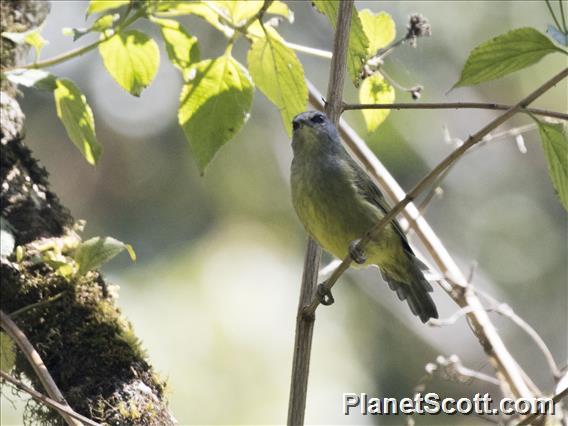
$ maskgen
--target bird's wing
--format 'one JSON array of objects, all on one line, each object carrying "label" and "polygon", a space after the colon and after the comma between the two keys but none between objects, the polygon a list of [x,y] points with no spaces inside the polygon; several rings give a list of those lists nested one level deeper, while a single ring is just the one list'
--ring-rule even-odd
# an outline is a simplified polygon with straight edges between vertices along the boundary
[{"label": "bird's wing", "polygon": [[[391,208],[385,199],[382,193],[366,173],[354,160],[350,159],[353,163],[353,169],[355,172],[355,185],[357,189],[364,198],[379,209],[385,214],[391,209]],[[397,220],[393,219],[391,222],[393,227],[400,237],[404,248],[408,253],[413,254],[412,250],[408,243],[406,236]]]}]

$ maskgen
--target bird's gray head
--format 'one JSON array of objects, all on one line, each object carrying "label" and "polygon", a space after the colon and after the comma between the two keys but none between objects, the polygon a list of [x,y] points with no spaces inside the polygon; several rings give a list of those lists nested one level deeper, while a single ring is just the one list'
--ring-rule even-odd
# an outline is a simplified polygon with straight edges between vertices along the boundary
[{"label": "bird's gray head", "polygon": [[295,116],[293,120],[293,133],[292,146],[295,152],[300,148],[319,149],[327,147],[336,144],[340,144],[338,133],[334,125],[325,114],[318,111],[306,111]]}]

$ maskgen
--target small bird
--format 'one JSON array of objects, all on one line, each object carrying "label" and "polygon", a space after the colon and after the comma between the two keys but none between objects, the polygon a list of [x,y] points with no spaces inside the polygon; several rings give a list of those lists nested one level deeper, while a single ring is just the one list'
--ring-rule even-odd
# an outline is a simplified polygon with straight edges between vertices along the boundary
[{"label": "small bird", "polygon": [[[364,253],[358,250],[356,242],[385,215],[389,207],[381,192],[368,176],[346,151],[341,142],[335,126],[323,113],[316,111],[306,111],[293,118],[293,131],[292,146],[294,155],[291,167],[291,184],[293,205],[299,218],[309,235],[323,248],[342,260],[349,254],[357,264],[378,266],[384,279],[400,300],[406,300],[411,310],[423,323],[432,318],[438,318],[437,309],[429,293],[433,290],[421,271],[428,268],[414,254],[399,224],[394,219],[368,244]],[[325,295],[318,292],[323,304],[326,300]],[[328,304],[333,302],[329,293]]]}]

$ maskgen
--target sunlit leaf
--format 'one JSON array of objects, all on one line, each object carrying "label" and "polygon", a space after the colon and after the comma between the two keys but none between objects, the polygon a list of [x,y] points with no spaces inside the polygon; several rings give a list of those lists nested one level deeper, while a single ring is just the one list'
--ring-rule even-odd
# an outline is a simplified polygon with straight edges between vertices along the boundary
[{"label": "sunlit leaf", "polygon": [[159,25],[162,37],[165,43],[167,53],[172,64],[182,71],[187,70],[191,64],[196,64],[199,60],[199,50],[196,38],[190,35],[178,21],[167,19],[158,19],[156,18],[152,20]]},{"label": "sunlit leaf", "polygon": [[559,198],[566,210],[568,210],[568,139],[566,134],[566,130],[563,124],[553,124],[537,121],[540,133],[541,141],[547,162],[550,178]]},{"label": "sunlit leaf", "polygon": [[185,84],[181,94],[178,115],[179,122],[183,129],[199,168],[202,173],[219,149],[237,133],[248,118],[253,98],[253,85],[247,70],[227,52],[222,56],[212,60],[208,59],[200,62],[196,65],[194,78]]},{"label": "sunlit leaf", "polygon": [[97,141],[95,133],[95,125],[92,111],[86,101],[85,97],[71,80],[63,79],[57,79],[55,83],[54,97],[56,106],[57,115],[62,122],[70,139],[81,152],[85,158],[89,163],[94,165],[98,160],[102,151],[102,148]]},{"label": "sunlit leaf", "polygon": [[[369,42],[365,34],[358,12],[354,6],[349,38],[347,66],[349,74],[354,85],[358,88],[361,78],[361,70],[368,56],[367,54],[368,50]],[[313,3],[318,11],[326,15],[335,30],[337,21],[339,0],[314,0]]]},{"label": "sunlit leaf", "polygon": [[132,260],[136,260],[135,254],[131,246],[115,239],[110,237],[95,237],[81,243],[73,252],[72,256],[78,266],[77,274],[82,275],[91,270],[96,269],[113,258],[124,250],[128,252]]},{"label": "sunlit leaf", "polygon": [[187,2],[175,0],[160,0],[156,5],[156,10],[155,15],[161,17],[174,17],[188,15],[194,15],[203,19],[218,30],[224,33],[227,37],[231,37],[234,33],[234,30],[221,22],[219,15],[216,10],[223,12],[225,10],[223,9],[216,8],[213,4],[200,1]]},{"label": "sunlit leaf", "polygon": [[290,9],[287,4],[279,0],[274,0],[270,5],[267,10],[268,14],[278,15],[283,17],[287,19],[292,24],[294,20],[294,14]]},{"label": "sunlit leaf", "polygon": [[16,353],[16,347],[14,341],[4,332],[0,330],[0,370],[8,374],[13,367],[15,363]]},{"label": "sunlit leaf", "polygon": [[[395,99],[395,91],[393,87],[385,81],[383,77],[378,72],[364,79],[359,89],[359,99],[360,103],[383,104],[392,104]],[[364,109],[362,112],[369,132],[373,132],[377,129],[390,113],[390,110],[386,109]]]},{"label": "sunlit leaf", "polygon": [[99,45],[99,51],[102,57],[106,69],[116,82],[127,91],[135,96],[139,96],[144,88],[148,86],[154,78],[158,70],[160,57],[159,53],[159,49],[155,41],[142,32],[135,30],[128,30],[112,36],[106,41]]},{"label": "sunlit leaf", "polygon": [[41,27],[24,32],[3,32],[1,35],[3,38],[8,39],[17,44],[21,44],[25,43],[33,47],[35,51],[37,57],[39,57],[41,51],[46,44],[48,44],[47,40],[41,36]]},{"label": "sunlit leaf", "polygon": [[130,0],[91,0],[87,11],[87,15],[90,15],[94,13],[98,13],[117,8],[128,4]]},{"label": "sunlit leaf", "polygon": [[38,69],[16,69],[5,73],[8,80],[15,84],[24,86],[25,87],[31,87],[42,90],[53,91],[56,86],[56,77],[47,71]]},{"label": "sunlit leaf", "polygon": [[528,27],[513,30],[492,39],[481,44],[472,50],[461,73],[461,77],[454,87],[473,85],[501,77],[529,66],[536,63],[545,56],[556,51],[561,51],[550,39],[535,29]]},{"label": "sunlit leaf", "polygon": [[375,55],[379,49],[383,48],[390,44],[394,39],[396,35],[396,29],[395,24],[390,14],[382,12],[375,14],[368,9],[363,9],[359,14],[363,28],[368,40],[369,44],[367,52],[369,57]]},{"label": "sunlit leaf", "polygon": [[249,69],[255,83],[258,87],[267,97],[272,102],[278,107],[286,130],[290,136],[292,129],[292,120],[295,115],[305,110],[308,99],[308,91],[305,81],[303,68],[294,51],[284,45],[282,40],[275,30],[268,28],[265,37],[255,38],[247,56]]}]

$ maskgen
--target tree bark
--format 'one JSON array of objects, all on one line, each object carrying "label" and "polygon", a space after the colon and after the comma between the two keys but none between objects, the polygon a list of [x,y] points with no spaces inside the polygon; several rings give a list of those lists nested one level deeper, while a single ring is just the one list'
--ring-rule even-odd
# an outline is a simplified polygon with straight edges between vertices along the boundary
[{"label": "tree bark", "polygon": [[[41,356],[48,370],[69,404],[77,412],[99,422],[108,424],[165,425],[174,424],[175,420],[169,412],[164,394],[165,383],[153,371],[129,322],[121,315],[109,285],[98,271],[92,271],[81,277],[63,278],[43,258],[40,243],[64,244],[65,239],[80,238],[74,229],[75,221],[49,187],[48,174],[23,143],[24,116],[15,97],[16,89],[4,80],[2,84],[1,103],[1,143],[0,196],[3,239],[14,238],[15,247],[20,246],[22,250],[2,254],[0,268],[2,280],[0,288],[0,309],[9,314],[18,311],[12,318],[26,335]],[[1,2],[1,31],[23,32],[40,25],[50,11],[47,1],[18,0]],[[25,416],[28,423],[64,424],[58,413],[41,405],[28,404]],[[11,373],[17,377],[25,375],[39,392],[44,390],[23,353],[17,352],[15,366]],[[2,69],[17,65],[24,52],[21,47],[2,38]]]}]

